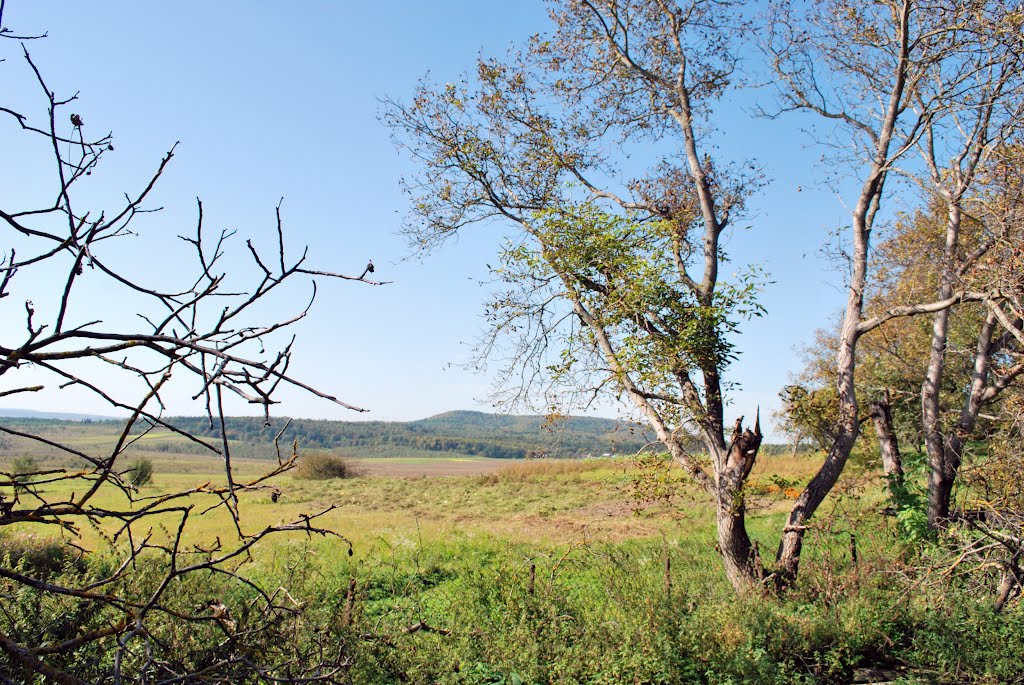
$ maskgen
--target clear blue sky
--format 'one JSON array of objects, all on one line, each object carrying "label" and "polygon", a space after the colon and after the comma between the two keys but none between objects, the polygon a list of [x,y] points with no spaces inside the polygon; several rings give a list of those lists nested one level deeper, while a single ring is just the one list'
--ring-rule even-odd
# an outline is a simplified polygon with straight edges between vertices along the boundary
[{"label": "clear blue sky", "polygon": [[[397,233],[407,205],[398,180],[409,168],[378,119],[380,97],[407,98],[423,75],[444,83],[471,69],[478,54],[501,55],[510,45],[549,28],[540,0],[464,0],[363,2],[146,2],[9,0],[3,23],[21,33],[49,31],[49,37],[28,46],[57,94],[81,93],[77,109],[91,133],[113,131],[116,148],[90,182],[97,206],[137,187],[175,140],[182,143],[154,198],[166,210],[146,217],[147,239],[126,239],[118,248],[127,264],[156,273],[174,271],[175,235],[192,230],[196,195],[203,200],[209,226],[238,228],[233,250],[243,263],[244,237],[272,246],[274,206],[281,196],[289,244],[311,246],[313,267],[358,274],[369,257],[375,261],[378,277],[395,283],[382,287],[324,282],[312,313],[298,328],[296,375],[372,412],[358,416],[314,397],[291,393],[279,413],[312,418],[410,420],[452,409],[488,409],[489,377],[460,368],[482,327],[487,262],[494,262],[501,226],[477,228],[426,260],[406,260],[409,250]],[[777,393],[800,363],[795,350],[843,304],[842,276],[819,257],[828,230],[847,221],[840,198],[818,185],[824,175],[797,119],[757,120],[742,110],[754,100],[747,94],[739,104],[723,106],[719,120],[721,152],[736,159],[757,158],[772,182],[755,201],[747,228],[736,228],[727,246],[738,265],[752,260],[763,264],[775,281],[762,296],[769,316],[745,326],[731,380],[739,383],[728,417],[777,408]],[[4,41],[0,77],[5,105],[42,117],[44,106],[29,80],[17,43]],[[2,121],[0,129],[7,155],[22,153],[22,164],[0,163],[0,200],[34,193],[32,152],[17,147],[12,121]],[[5,397],[2,406],[104,413],[101,405],[83,406],[71,395]],[[0,314],[19,327],[24,297],[5,298]],[[170,413],[199,413],[180,399]],[[284,314],[292,303],[277,301],[270,314]],[[294,310],[308,293],[296,291]]]}]

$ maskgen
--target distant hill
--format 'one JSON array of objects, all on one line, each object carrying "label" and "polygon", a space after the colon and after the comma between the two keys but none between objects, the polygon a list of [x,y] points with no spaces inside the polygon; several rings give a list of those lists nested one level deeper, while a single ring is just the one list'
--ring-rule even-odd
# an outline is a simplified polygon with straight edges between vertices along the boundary
[{"label": "distant hill", "polygon": [[[378,457],[481,456],[495,458],[549,457],[566,458],[637,452],[652,440],[638,425],[608,419],[588,417],[569,417],[551,423],[541,416],[509,416],[470,411],[452,411],[416,421],[404,422],[369,421],[351,422],[274,417],[272,426],[265,426],[262,417],[229,417],[226,421],[228,437],[233,443],[233,453],[239,456],[268,457],[273,450],[269,447],[279,432],[282,449],[288,450],[294,441],[303,449],[333,450],[353,456]],[[113,444],[122,424],[119,420],[95,415],[50,413],[21,410],[0,410],[0,424],[21,428],[26,432],[47,436],[59,436],[62,441],[92,445]],[[132,448],[152,452],[209,454],[202,447],[164,429],[156,428]],[[206,417],[173,417],[166,420],[182,430],[200,436],[219,437]],[[22,439],[8,439],[3,450],[12,453],[27,448]],[[40,444],[35,449],[46,451]]]},{"label": "distant hill", "polygon": [[[266,443],[288,424],[282,435],[282,444],[289,444],[296,439],[302,448],[349,451],[354,455],[370,453],[381,456],[399,456],[410,451],[504,458],[545,457],[576,457],[617,453],[636,452],[651,440],[639,426],[608,419],[588,417],[571,417],[551,423],[541,416],[520,416],[498,415],[472,411],[452,411],[412,422],[350,422],[298,419],[275,418],[273,426],[267,428],[259,417],[231,417],[227,422],[229,439],[252,443]],[[176,425],[193,432],[212,435],[207,419],[200,417],[174,418]]]},{"label": "distant hill", "polygon": [[90,414],[38,411],[34,410],[11,408],[0,408],[0,417],[17,418],[47,419],[52,420],[72,421],[76,422],[85,421],[103,421],[116,420],[116,417]]},{"label": "distant hill", "polygon": [[431,430],[448,430],[468,434],[481,430],[499,431],[510,434],[529,434],[544,430],[553,432],[566,431],[576,434],[599,435],[621,432],[628,429],[638,430],[641,426],[603,418],[591,417],[568,417],[550,422],[546,417],[531,415],[505,415],[489,414],[476,411],[459,410],[442,413],[425,419],[409,422],[412,426],[421,426]]},{"label": "distant hill", "polygon": [[[280,446],[287,451],[295,440],[302,449],[332,450],[355,457],[382,457],[481,456],[495,458],[518,458],[533,457],[572,458],[610,454],[632,454],[655,442],[652,433],[640,424],[593,417],[567,417],[550,423],[546,417],[531,415],[499,415],[473,411],[450,411],[423,419],[406,422],[367,421],[351,422],[276,417],[268,428],[261,417],[228,417],[226,423],[233,454],[243,457],[266,458],[272,456],[274,438],[281,432]],[[124,420],[107,416],[0,408],[0,425],[94,449],[104,444],[114,445]],[[210,454],[206,449],[164,429],[156,428],[132,448],[150,452]],[[0,455],[26,453],[56,456],[59,451],[25,439],[0,435]],[[219,437],[206,417],[175,417],[166,419],[179,428],[196,435]],[[761,453],[766,456],[792,452],[792,445],[762,444]],[[700,451],[702,446],[694,442],[692,449]]]}]

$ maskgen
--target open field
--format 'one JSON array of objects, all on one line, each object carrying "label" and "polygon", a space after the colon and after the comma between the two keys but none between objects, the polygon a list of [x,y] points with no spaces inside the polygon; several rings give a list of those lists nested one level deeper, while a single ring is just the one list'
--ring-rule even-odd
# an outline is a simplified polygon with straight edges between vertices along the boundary
[{"label": "open field", "polygon": [[[343,648],[345,683],[444,683],[453,685],[685,683],[815,683],[844,685],[869,666],[904,684],[1017,682],[1024,629],[1020,607],[994,617],[985,601],[957,596],[956,584],[923,585],[917,570],[928,558],[913,554],[894,534],[894,522],[879,514],[884,484],[871,470],[852,469],[814,523],[799,584],[783,596],[736,597],[724,578],[715,546],[714,519],[704,494],[683,483],[676,469],[651,471],[628,460],[359,459],[357,478],[306,482],[284,474],[240,498],[242,530],[248,534],[314,512],[331,509],[317,524],[341,533],[352,546],[335,539],[289,532],[266,540],[229,568],[282,596],[285,607],[301,607],[287,634],[297,650],[323,650],[323,639]],[[773,553],[792,486],[799,486],[815,464],[814,456],[763,458],[751,480],[749,526],[763,556]],[[222,463],[208,457],[154,453],[154,479],[131,505],[110,487],[101,491],[94,506],[141,507],[167,493],[223,480]],[[184,581],[166,600],[175,611],[196,612],[197,597],[215,596],[232,610],[241,630],[258,597],[226,576],[205,574]],[[186,550],[229,549],[237,535],[225,511],[210,494],[191,496],[192,509],[184,543]],[[27,600],[6,605],[8,627],[59,625],[64,603],[43,606]],[[32,550],[46,550],[52,530],[25,525],[0,537],[3,553],[29,560]],[[136,538],[151,531],[154,544],[171,539],[181,515],[167,514],[134,531]],[[230,647],[215,626],[200,623],[189,640]],[[239,459],[235,464],[238,481],[258,477],[267,461]],[[80,541],[88,549],[105,549],[101,531],[83,527]],[[261,642],[256,630],[247,649],[276,650],[281,645]],[[172,632],[160,636],[168,645],[185,638]],[[189,550],[186,561],[206,553]]]},{"label": "open field", "polygon": [[[582,540],[605,541],[681,534],[693,525],[710,526],[713,520],[694,487],[679,487],[671,498],[643,498],[643,472],[630,460],[504,460],[480,458],[392,458],[351,460],[359,477],[344,480],[304,481],[285,474],[264,482],[264,489],[243,493],[239,505],[246,533],[289,520],[300,515],[334,508],[320,523],[361,544],[396,531],[412,531],[435,540],[457,531],[498,537],[517,542],[542,540],[550,544],[572,544]],[[133,505],[113,487],[103,488],[92,504],[97,507],[140,507],[167,494],[224,482],[223,465],[218,459],[187,454],[143,453],[154,462],[154,481],[140,490]],[[215,509],[192,520],[186,542],[206,545],[211,539],[231,532],[232,526],[224,511]],[[772,457],[763,469],[797,482],[810,470],[808,458]],[[780,488],[766,481],[765,495],[755,515],[762,517],[784,510],[786,497]],[[266,460],[234,459],[235,480],[242,482],[257,478],[269,468]],[[39,486],[49,500],[71,494],[69,484]],[[196,494],[190,500],[198,511],[217,503],[211,495]],[[93,540],[94,533],[86,529],[81,532],[87,543]]]},{"label": "open field", "polygon": [[462,476],[480,475],[494,472],[509,465],[509,460],[482,458],[407,458],[373,459],[354,459],[359,470],[363,475],[371,477],[399,477]]}]

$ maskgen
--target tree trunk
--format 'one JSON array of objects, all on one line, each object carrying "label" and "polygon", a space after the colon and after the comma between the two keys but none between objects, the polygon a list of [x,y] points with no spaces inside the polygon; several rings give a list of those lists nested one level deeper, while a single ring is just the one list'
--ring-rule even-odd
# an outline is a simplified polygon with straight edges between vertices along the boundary
[{"label": "tree trunk", "polygon": [[745,504],[743,487],[756,459],[762,439],[758,416],[752,429],[742,430],[742,416],[737,420],[730,444],[727,449],[725,463],[718,474],[717,483],[717,519],[718,545],[721,551],[728,579],[736,591],[741,593],[757,585],[763,576],[763,568],[745,527]]},{"label": "tree trunk", "polygon": [[[950,519],[952,496],[955,482],[962,459],[965,442],[965,438],[957,433],[946,438],[941,446],[942,451],[941,466],[937,473],[934,469],[930,469],[928,501],[928,522],[931,527],[936,528],[944,526]],[[931,459],[929,454],[929,464]]]},{"label": "tree trunk", "polygon": [[805,488],[795,502],[782,534],[776,559],[777,571],[781,585],[789,584],[797,577],[803,540],[807,527],[807,522],[835,484],[845,465],[859,431],[858,423],[855,418],[853,423],[845,425],[834,442],[831,449],[822,466]]},{"label": "tree trunk", "polygon": [[848,459],[860,430],[855,382],[856,350],[862,317],[867,268],[870,229],[884,183],[884,173],[876,167],[863,190],[854,215],[854,251],[851,278],[846,309],[838,346],[836,370],[839,417],[834,433],[835,437],[825,461],[795,501],[782,533],[776,559],[777,582],[782,586],[791,583],[797,577],[802,544],[808,521],[836,483]]},{"label": "tree trunk", "polygon": [[1001,344],[992,339],[998,324],[997,318],[990,312],[978,335],[971,381],[955,429],[941,442],[942,456],[938,469],[933,468],[929,480],[929,523],[935,527],[946,521],[950,514],[952,491],[964,454],[965,445],[975,430],[982,406],[996,398],[1005,388],[1009,387],[1012,380],[1024,372],[1024,368],[1018,366],[1008,372],[996,383],[990,383],[991,358]]},{"label": "tree trunk", "polygon": [[897,438],[893,425],[889,392],[886,388],[881,399],[871,403],[871,414],[879,441],[883,468],[891,495],[894,500],[898,499],[904,489],[904,476]]},{"label": "tree trunk", "polygon": [[741,504],[729,507],[727,502],[720,502],[717,513],[718,545],[721,551],[728,580],[735,590],[739,593],[747,591],[756,585],[762,576],[754,549],[745,527],[745,507]]},{"label": "tree trunk", "polygon": [[929,469],[927,519],[929,527],[936,529],[944,527],[949,519],[950,504],[955,476],[955,471],[949,468],[944,454],[941,454],[941,445],[937,456],[932,454],[933,447],[929,445]]},{"label": "tree trunk", "polygon": [[[921,392],[922,406],[922,422],[929,467],[927,517],[929,527],[935,529],[943,526],[948,519],[951,495],[956,472],[949,460],[941,424],[940,390],[945,368],[945,354],[948,341],[948,329],[951,310],[947,308],[936,313],[933,322],[930,358]],[[949,202],[946,238],[938,299],[949,299],[953,290],[953,263],[958,242],[961,220],[960,208],[953,202]]]},{"label": "tree trunk", "polygon": [[944,310],[936,315],[933,336],[931,358],[922,389],[922,423],[924,431],[924,439],[929,468],[927,518],[929,527],[936,529],[942,527],[948,519],[951,493],[956,472],[949,467],[940,420],[939,388],[944,368],[944,360],[949,311]]}]

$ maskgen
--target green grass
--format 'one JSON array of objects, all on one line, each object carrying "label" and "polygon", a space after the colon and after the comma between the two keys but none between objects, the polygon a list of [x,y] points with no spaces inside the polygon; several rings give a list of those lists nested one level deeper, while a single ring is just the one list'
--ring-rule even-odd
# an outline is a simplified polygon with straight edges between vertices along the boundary
[{"label": "green grass", "polygon": [[[876,513],[885,490],[873,473],[853,468],[821,510],[808,533],[799,584],[780,598],[766,592],[738,599],[726,583],[715,547],[714,520],[706,496],[691,486],[645,502],[631,500],[640,474],[632,466],[608,460],[571,462],[515,462],[484,474],[444,477],[368,477],[306,482],[283,475],[270,483],[281,492],[275,503],[269,489],[244,494],[239,506],[247,533],[334,505],[321,524],[345,535],[353,545],[352,556],[343,542],[296,534],[269,539],[238,570],[265,588],[286,588],[301,611],[280,624],[287,634],[247,634],[245,649],[268,654],[280,649],[312,650],[320,639],[345,648],[352,683],[538,684],[687,683],[848,683],[855,668],[868,666],[892,668],[908,683],[1016,683],[1024,640],[1024,618],[1019,604],[997,617],[988,607],[989,598],[970,595],[957,583],[922,585],[917,567],[925,558],[896,536],[892,523]],[[771,560],[789,501],[781,484],[803,482],[816,462],[812,457],[764,459],[755,473],[748,524],[764,559]],[[20,639],[40,641],[59,632],[72,601],[45,601],[21,588],[0,626]],[[83,574],[79,559],[48,547],[43,527],[24,526],[0,533],[0,546],[11,564],[49,564],[47,573]],[[223,477],[222,464],[211,458],[154,453],[154,482],[140,493],[149,498]],[[238,614],[240,635],[247,619],[240,609],[260,604],[248,589],[221,576],[185,580],[173,599],[194,612],[195,597],[215,593]],[[230,544],[231,524],[222,508],[194,517],[185,544],[206,547],[218,538]],[[153,627],[168,650],[207,649],[225,642],[213,628],[191,634],[168,623]],[[82,648],[80,675],[98,679],[105,656]],[[107,487],[97,496],[96,507],[129,506],[124,496]],[[257,476],[266,461],[238,459],[238,480]],[[82,541],[90,549],[104,548],[98,531],[83,526]],[[81,610],[81,625],[102,625],[107,615]],[[169,536],[174,520],[168,515],[154,529],[155,540]],[[217,501],[207,494],[192,498],[196,513]],[[67,497],[71,485],[52,486],[46,496]],[[153,579],[140,571],[137,592]]]},{"label": "green grass", "polygon": [[[270,488],[243,494],[239,503],[245,533],[294,520],[302,514],[335,507],[320,523],[343,534],[359,547],[377,539],[382,532],[414,530],[427,540],[443,539],[454,531],[490,534],[512,542],[540,541],[546,544],[566,544],[581,540],[614,542],[637,538],[660,538],[713,529],[712,514],[705,495],[692,486],[677,487],[672,497],[638,502],[633,497],[639,472],[628,463],[608,460],[562,461],[501,462],[497,471],[471,476],[401,478],[374,476],[322,481],[296,480],[287,474],[265,484],[279,489],[279,497],[273,501]],[[163,495],[208,483],[223,484],[223,464],[216,458],[146,452],[154,464],[153,482],[140,490],[134,504],[113,487],[104,487],[90,504],[102,508],[136,508]],[[778,492],[752,500],[751,531],[767,551],[776,543],[781,513],[789,502]],[[206,546],[233,528],[226,511],[220,507],[201,516],[193,515],[184,543]],[[255,478],[268,468],[264,460],[234,459],[235,475],[238,482]],[[83,484],[68,482],[44,486],[48,499],[65,499]],[[812,464],[806,459],[775,458],[781,470],[795,474]],[[157,535],[169,536],[178,519],[168,516],[145,523],[156,524]],[[413,465],[425,460],[412,459],[358,460],[359,465]],[[98,548],[102,543],[97,531],[85,525],[80,532],[87,548]],[[191,502],[199,512],[218,502],[212,495],[193,495]],[[482,463],[484,459],[451,459],[452,464]],[[428,459],[432,466],[446,460]]]}]

